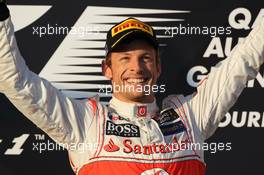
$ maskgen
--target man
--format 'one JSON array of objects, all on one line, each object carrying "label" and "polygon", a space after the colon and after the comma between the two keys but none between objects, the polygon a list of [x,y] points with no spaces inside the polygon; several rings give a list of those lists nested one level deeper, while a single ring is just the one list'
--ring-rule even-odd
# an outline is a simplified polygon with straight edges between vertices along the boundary
[{"label": "man", "polygon": [[[102,69],[105,76],[111,80],[113,87],[113,96],[108,107],[103,105],[94,97],[84,101],[78,101],[65,96],[48,82],[29,71],[17,47],[8,11],[4,3],[0,3],[0,89],[21,112],[57,142],[68,148],[69,155],[73,169],[78,175],[97,174],[154,174],[195,175],[201,175],[205,173],[205,165],[203,157],[203,151],[198,145],[203,145],[204,141],[213,134],[223,116],[235,102],[245,86],[247,80],[256,76],[258,70],[264,59],[264,22],[254,29],[243,43],[236,48],[228,58],[216,65],[206,79],[200,83],[196,93],[185,97],[181,95],[172,95],[164,99],[161,111],[156,105],[153,89],[148,93],[142,91],[143,87],[154,87],[161,72],[158,48],[158,42],[154,31],[152,27],[134,18],[130,18],[117,24],[108,31],[106,45],[106,59],[102,64]],[[78,147],[72,149],[67,145],[90,144],[96,143],[95,149],[82,149]],[[120,88],[115,89],[116,85]]]}]

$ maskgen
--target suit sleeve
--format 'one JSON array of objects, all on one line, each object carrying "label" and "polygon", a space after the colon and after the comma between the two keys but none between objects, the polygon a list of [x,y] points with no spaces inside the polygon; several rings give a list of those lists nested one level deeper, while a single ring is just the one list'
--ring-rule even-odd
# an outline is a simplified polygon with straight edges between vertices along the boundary
[{"label": "suit sleeve", "polygon": [[9,17],[0,15],[2,17],[2,21],[0,21],[0,92],[4,93],[13,104],[29,119],[39,127],[58,143],[70,143],[83,142],[89,128],[93,120],[92,112],[93,110],[91,106],[66,97],[48,82],[29,70],[24,61],[19,51],[17,46],[12,23]]},{"label": "suit sleeve", "polygon": [[253,29],[243,42],[235,47],[228,58],[220,62],[214,67],[212,67],[211,71],[204,81],[198,86],[196,94],[188,96],[188,100],[196,122],[205,140],[213,134],[219,123],[224,116],[228,111],[234,104],[244,88],[245,88],[247,81],[256,77],[259,69],[263,62],[264,58],[264,20],[263,20],[258,26]]}]

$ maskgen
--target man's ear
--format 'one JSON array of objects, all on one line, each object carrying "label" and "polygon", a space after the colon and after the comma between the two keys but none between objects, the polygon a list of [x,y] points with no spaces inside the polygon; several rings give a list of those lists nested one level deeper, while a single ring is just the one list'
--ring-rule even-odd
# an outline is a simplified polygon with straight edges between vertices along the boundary
[{"label": "man's ear", "polygon": [[111,80],[112,78],[112,70],[110,66],[108,64],[107,66],[106,60],[102,60],[101,69],[102,67],[102,74],[107,78]]}]

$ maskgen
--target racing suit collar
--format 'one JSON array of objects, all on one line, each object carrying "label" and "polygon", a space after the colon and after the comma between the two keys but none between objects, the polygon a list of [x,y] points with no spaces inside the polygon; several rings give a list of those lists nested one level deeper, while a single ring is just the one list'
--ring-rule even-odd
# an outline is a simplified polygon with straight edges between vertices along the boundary
[{"label": "racing suit collar", "polygon": [[130,119],[139,118],[152,118],[156,116],[159,110],[155,100],[151,103],[130,103],[124,102],[120,100],[113,96],[109,103],[110,107],[114,109],[120,116]]}]

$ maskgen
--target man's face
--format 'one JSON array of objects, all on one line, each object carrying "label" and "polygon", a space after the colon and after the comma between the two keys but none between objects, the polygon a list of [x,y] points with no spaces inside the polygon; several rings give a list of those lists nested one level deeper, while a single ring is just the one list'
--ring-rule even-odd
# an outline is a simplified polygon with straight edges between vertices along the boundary
[{"label": "man's face", "polygon": [[[161,69],[157,52],[149,43],[143,40],[135,40],[129,43],[121,45],[117,50],[110,53],[111,65],[103,64],[103,72],[107,78],[111,79],[113,87],[113,95],[120,100],[127,102],[137,102],[144,103],[153,102],[154,98],[154,93],[150,92],[150,88],[155,85],[160,74]],[[118,89],[118,87],[123,87],[123,89]],[[144,91],[145,86],[145,90],[149,90],[148,92]]]}]

